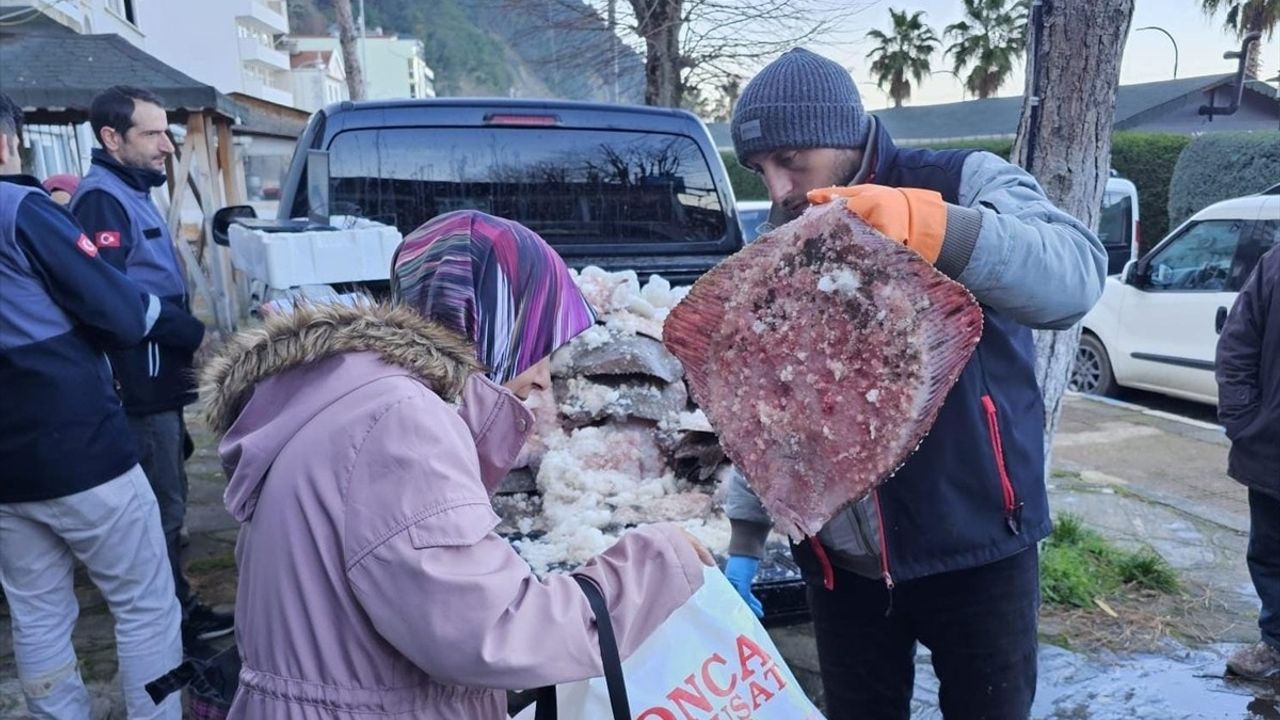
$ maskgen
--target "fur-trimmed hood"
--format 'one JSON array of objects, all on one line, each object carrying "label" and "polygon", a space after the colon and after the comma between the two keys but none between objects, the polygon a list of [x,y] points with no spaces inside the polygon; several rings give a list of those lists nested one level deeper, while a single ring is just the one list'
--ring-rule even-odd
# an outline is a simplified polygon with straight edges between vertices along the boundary
[{"label": "fur-trimmed hood", "polygon": [[261,327],[237,334],[202,371],[203,392],[209,403],[205,411],[209,426],[220,435],[219,454],[228,483],[224,499],[228,511],[241,523],[252,518],[269,472],[286,446],[306,426],[336,402],[365,385],[394,375],[409,376],[424,384],[448,403],[461,400],[468,388],[484,380],[470,344],[406,307],[365,303],[355,307],[320,305],[303,306],[290,315],[269,318]]},{"label": "fur-trimmed hood", "polygon": [[268,377],[345,352],[375,352],[386,362],[409,371],[444,399],[453,402],[461,392],[469,375],[482,369],[469,342],[454,333],[430,321],[408,306],[367,302],[352,307],[332,304],[301,305],[291,314],[270,317],[259,327],[238,333],[200,370],[201,395],[208,401],[203,415],[212,431],[221,435],[231,427],[252,395],[255,385]]}]

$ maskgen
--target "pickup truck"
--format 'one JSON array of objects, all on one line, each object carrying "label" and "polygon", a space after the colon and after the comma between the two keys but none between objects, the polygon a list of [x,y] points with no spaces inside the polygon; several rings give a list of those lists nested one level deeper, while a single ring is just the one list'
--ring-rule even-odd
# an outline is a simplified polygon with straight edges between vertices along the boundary
[{"label": "pickup truck", "polygon": [[[321,225],[331,214],[361,217],[395,227],[404,235],[438,214],[460,209],[477,209],[520,222],[543,236],[572,267],[598,266],[608,271],[633,270],[642,278],[657,273],[675,285],[688,284],[744,245],[731,184],[705,125],[696,116],[681,110],[546,100],[453,98],[339,103],[315,113],[299,140],[282,185],[278,225],[295,224],[308,216]],[[766,625],[782,625],[807,620],[803,584],[785,546],[774,544],[762,568],[755,590],[766,608]],[[225,243],[226,222],[242,212],[232,208],[215,222],[215,236]]]},{"label": "pickup truck", "polygon": [[429,99],[340,103],[316,112],[302,135],[282,185],[279,219],[306,217],[314,211],[308,167],[327,167],[330,212],[357,215],[409,232],[436,215],[458,209],[477,209],[521,222],[543,236],[574,268],[596,265],[608,270],[632,269],[642,277],[656,272],[675,284],[686,284],[743,246],[731,185],[705,126],[694,115],[680,110],[543,100],[473,99]]}]

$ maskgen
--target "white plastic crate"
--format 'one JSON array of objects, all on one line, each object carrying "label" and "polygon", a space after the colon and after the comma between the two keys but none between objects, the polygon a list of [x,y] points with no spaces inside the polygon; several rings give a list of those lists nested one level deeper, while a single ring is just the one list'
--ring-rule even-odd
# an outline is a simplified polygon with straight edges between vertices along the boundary
[{"label": "white plastic crate", "polygon": [[273,288],[282,289],[311,285],[356,282],[388,279],[393,255],[402,238],[396,228],[365,219],[345,216],[333,216],[330,225],[341,229],[329,231],[269,232],[234,224],[229,227],[229,236],[232,264],[239,270]]}]

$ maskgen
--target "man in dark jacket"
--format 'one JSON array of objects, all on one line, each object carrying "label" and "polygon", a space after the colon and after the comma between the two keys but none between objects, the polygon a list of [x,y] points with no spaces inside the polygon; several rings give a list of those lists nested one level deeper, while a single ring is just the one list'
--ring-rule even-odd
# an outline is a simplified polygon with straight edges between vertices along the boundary
[{"label": "man in dark jacket", "polygon": [[79,610],[72,582],[75,560],[82,562],[113,613],[120,674],[129,717],[179,719],[182,710],[176,696],[157,707],[145,692],[145,684],[172,669],[181,660],[180,607],[175,598],[155,498],[138,463],[138,454],[113,383],[104,349],[120,349],[173,331],[182,319],[110,266],[68,212],[52,200],[35,179],[19,174],[18,141],[22,113],[6,96],[0,95],[0,399],[0,584],[9,607],[17,672],[30,713],[36,717],[89,718],[91,702],[79,672],[71,635]]},{"label": "man in dark jacket", "polygon": [[[1228,670],[1250,679],[1266,679],[1280,676],[1280,246],[1275,246],[1263,256],[1237,298],[1218,342],[1216,358],[1216,375],[1219,391],[1219,417],[1232,444],[1229,456],[1228,475],[1247,486],[1252,524],[1246,562],[1262,605],[1259,620],[1262,641],[1236,652],[1228,661]],[[1280,219],[1261,224],[1264,233],[1270,233],[1273,245],[1280,228]]]},{"label": "man in dark jacket", "polygon": [[[1044,478],[1043,405],[1037,381],[1031,328],[1067,328],[1081,318],[1101,295],[1107,258],[1097,238],[1077,220],[1053,206],[1031,175],[990,153],[899,148],[863,107],[849,73],[833,61],[799,48],[774,61],[746,86],[735,109],[731,127],[737,159],[762,177],[772,201],[774,225],[796,218],[809,204],[836,197],[872,225],[921,254],[944,273],[966,286],[982,305],[985,323],[980,344],[945,401],[932,431],[905,465],[872,496],[835,516],[815,540],[792,548],[807,580],[823,681],[831,720],[907,719],[910,711],[916,642],[929,646],[940,683],[940,705],[945,718],[1025,718],[1030,712],[1037,678],[1038,542],[1050,532],[1050,519]],[[726,574],[750,604],[750,585],[769,530],[769,518],[744,482],[733,483],[726,503],[732,531]]]},{"label": "man in dark jacket", "polygon": [[204,327],[190,312],[185,278],[166,220],[151,198],[150,190],[165,183],[165,161],[175,150],[168,137],[167,117],[160,100],[148,91],[118,85],[103,92],[92,101],[89,120],[102,147],[94,149],[92,164],[72,200],[71,209],[108,263],[126,273],[139,287],[159,297],[169,307],[184,315],[187,321],[181,334],[151,340],[110,355],[131,427],[141,453],[141,462],[158,500],[177,595],[184,612],[184,636],[190,641],[207,639],[230,633],[233,619],[199,602],[191,592],[180,566],[180,532],[185,518],[187,483],[185,468],[183,408],[196,400],[192,359],[203,338]]}]

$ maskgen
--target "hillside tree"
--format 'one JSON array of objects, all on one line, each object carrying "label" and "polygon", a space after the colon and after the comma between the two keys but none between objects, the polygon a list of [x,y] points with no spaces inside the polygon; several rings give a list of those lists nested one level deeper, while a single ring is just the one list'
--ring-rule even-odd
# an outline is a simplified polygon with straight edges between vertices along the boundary
[{"label": "hillside tree", "polygon": [[[792,48],[821,39],[832,30],[839,12],[850,12],[850,3],[835,4],[820,0],[760,0],[750,3],[725,0],[546,0],[561,5],[555,20],[541,24],[532,16],[526,32],[600,31],[611,32],[607,17],[616,17],[615,32],[644,56],[644,104],[671,107],[710,102],[710,96],[726,94],[739,87],[733,83],[748,68]],[[543,61],[549,63],[607,63],[610,58],[587,56],[571,45]],[[513,10],[526,5],[525,0],[504,0]],[[700,99],[691,91],[695,88],[701,92]]]}]

